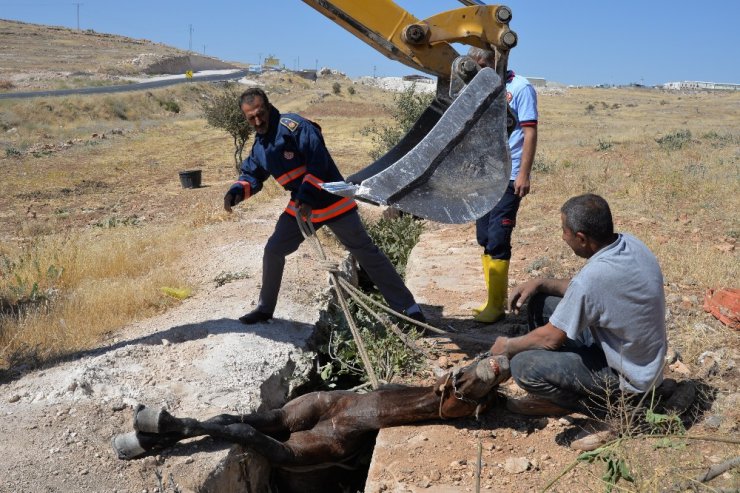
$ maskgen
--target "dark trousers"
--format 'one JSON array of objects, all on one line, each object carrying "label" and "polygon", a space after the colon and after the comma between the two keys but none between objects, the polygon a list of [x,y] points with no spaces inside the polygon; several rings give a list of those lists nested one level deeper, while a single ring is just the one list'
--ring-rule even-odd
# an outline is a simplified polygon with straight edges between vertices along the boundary
[{"label": "dark trousers", "polygon": [[[548,400],[566,409],[593,416],[603,416],[608,408],[607,402],[619,395],[619,378],[617,373],[607,365],[606,358],[600,346],[593,341],[589,331],[576,341],[568,339],[564,345],[556,351],[542,350],[532,350],[524,351],[514,356],[511,361],[511,373],[518,385],[531,394]],[[546,324],[558,303],[563,298],[536,293],[528,302],[528,324],[530,330]]]},{"label": "dark trousers", "polygon": [[[349,251],[366,272],[384,297],[390,307],[396,311],[402,312],[414,304],[415,300],[392,264],[385,255],[372,241],[362,224],[358,213],[355,209],[329,221],[315,225],[317,229],[325,225],[330,228],[339,240]],[[278,219],[274,232],[268,240],[264,250],[263,261],[262,284],[257,310],[272,314],[277,303],[286,256],[296,251],[304,240],[297,223],[296,218],[284,212]]]},{"label": "dark trousers", "polygon": [[511,256],[511,236],[516,223],[516,217],[521,200],[514,192],[514,182],[510,181],[504,194],[494,208],[476,221],[476,233],[478,244],[484,248],[484,253],[495,259],[510,260]]}]

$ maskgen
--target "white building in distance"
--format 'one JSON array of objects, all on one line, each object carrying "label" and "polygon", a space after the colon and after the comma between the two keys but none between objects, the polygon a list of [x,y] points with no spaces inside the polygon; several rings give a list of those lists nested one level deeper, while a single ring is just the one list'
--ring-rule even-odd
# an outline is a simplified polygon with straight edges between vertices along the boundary
[{"label": "white building in distance", "polygon": [[663,89],[676,90],[716,90],[735,91],[740,90],[740,84],[693,81],[682,81],[678,82],[670,82],[663,84]]}]

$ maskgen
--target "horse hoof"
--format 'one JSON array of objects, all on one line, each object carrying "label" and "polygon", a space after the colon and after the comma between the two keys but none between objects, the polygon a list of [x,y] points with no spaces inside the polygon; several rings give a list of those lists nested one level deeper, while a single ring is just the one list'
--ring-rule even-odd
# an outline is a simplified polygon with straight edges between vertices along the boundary
[{"label": "horse hoof", "polygon": [[111,440],[111,444],[119,459],[126,460],[130,460],[139,457],[147,452],[141,445],[135,431],[123,434],[115,435]]},{"label": "horse hoof", "polygon": [[133,426],[136,431],[148,433],[160,433],[160,425],[162,414],[165,410],[162,408],[154,409],[141,405],[136,408],[134,418]]},{"label": "horse hoof", "polygon": [[479,361],[475,370],[478,377],[483,381],[491,385],[497,385],[506,380],[511,376],[509,364],[509,360],[504,356],[500,355],[498,356],[492,356]]}]

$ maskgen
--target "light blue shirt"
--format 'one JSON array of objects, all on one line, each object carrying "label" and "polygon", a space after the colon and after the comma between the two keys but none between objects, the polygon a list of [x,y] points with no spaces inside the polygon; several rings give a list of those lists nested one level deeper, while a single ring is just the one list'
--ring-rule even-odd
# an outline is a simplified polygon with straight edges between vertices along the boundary
[{"label": "light blue shirt", "polygon": [[510,179],[515,180],[519,172],[524,139],[523,126],[536,126],[538,118],[537,99],[537,95],[535,89],[525,77],[515,75],[513,71],[509,71],[506,86],[508,104],[517,119],[517,125],[510,136],[508,141],[511,154],[512,166]]},{"label": "light blue shirt", "polygon": [[558,305],[550,319],[551,324],[565,332],[570,339],[577,340],[584,330],[589,328],[594,340],[604,351],[608,365],[620,373],[621,388],[635,392],[646,392],[655,377],[655,385],[662,383],[662,369],[667,346],[665,323],[665,303],[662,272],[655,256],[641,241],[628,234],[620,234],[615,242],[596,253],[570,282],[563,299]]}]

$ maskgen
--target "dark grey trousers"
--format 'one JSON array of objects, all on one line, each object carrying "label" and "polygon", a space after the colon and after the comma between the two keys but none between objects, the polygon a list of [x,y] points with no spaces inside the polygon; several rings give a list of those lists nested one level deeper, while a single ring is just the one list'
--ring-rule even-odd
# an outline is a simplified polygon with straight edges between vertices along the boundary
[{"label": "dark grey trousers", "polygon": [[[519,386],[531,394],[544,398],[564,408],[589,415],[602,416],[608,409],[607,401],[616,399],[619,394],[619,378],[617,373],[607,365],[605,354],[599,345],[595,344],[590,332],[585,332],[578,341],[568,339],[564,345],[557,350],[527,350],[515,355],[511,360],[511,370],[512,376]],[[535,294],[528,303],[528,324],[530,330],[546,324],[562,297]]]},{"label": "dark grey trousers", "polygon": [[[316,226],[317,229],[325,224],[349,251],[368,274],[392,309],[402,312],[412,306],[416,301],[387,257],[372,241],[363,226],[357,210],[353,210],[341,216]],[[295,218],[284,212],[278,220],[274,232],[268,240],[264,250],[263,262],[262,285],[257,310],[272,314],[276,306],[284,268],[286,256],[296,251],[304,239]]]}]

